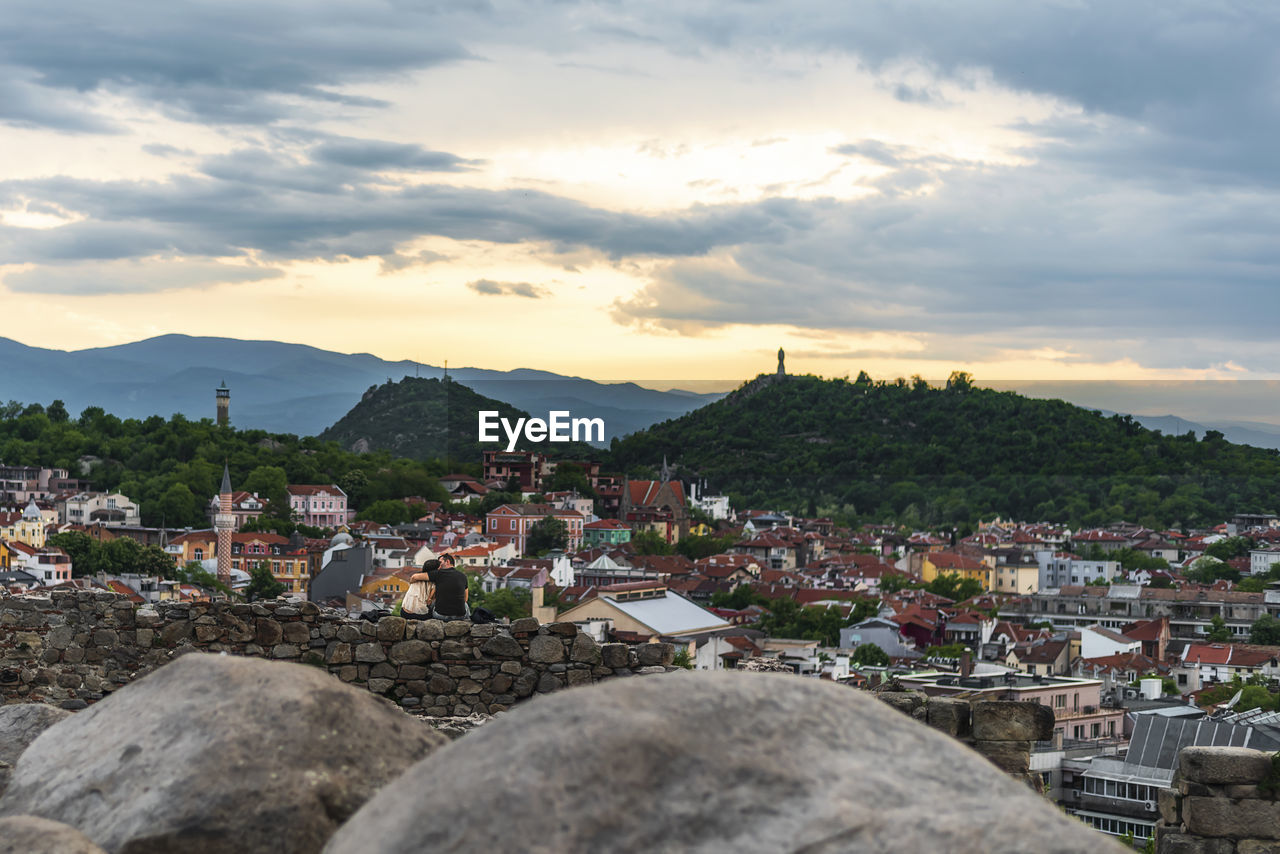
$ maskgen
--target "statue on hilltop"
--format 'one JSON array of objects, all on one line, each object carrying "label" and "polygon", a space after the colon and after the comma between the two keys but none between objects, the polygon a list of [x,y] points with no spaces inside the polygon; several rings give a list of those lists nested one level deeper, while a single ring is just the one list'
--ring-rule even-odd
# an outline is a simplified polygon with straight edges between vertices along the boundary
[{"label": "statue on hilltop", "polygon": [[785,376],[784,360],[785,356],[783,348],[780,347],[778,351],[778,359],[777,376],[780,377]]}]

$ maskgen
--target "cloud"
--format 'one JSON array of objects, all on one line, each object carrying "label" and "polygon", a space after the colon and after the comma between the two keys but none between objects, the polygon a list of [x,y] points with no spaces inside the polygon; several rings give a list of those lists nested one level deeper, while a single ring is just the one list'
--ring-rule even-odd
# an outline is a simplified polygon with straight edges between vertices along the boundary
[{"label": "cloud", "polygon": [[58,228],[39,231],[0,226],[0,264],[141,257],[168,254],[214,258],[259,255],[273,261],[392,257],[404,243],[428,236],[499,243],[545,243],[555,252],[587,248],[609,257],[702,255],[721,245],[779,242],[788,232],[810,226],[810,210],[793,202],[775,199],[754,205],[698,207],[668,215],[643,215],[599,209],[545,192],[518,189],[491,190],[430,184],[397,184],[364,169],[310,160],[306,148],[294,151],[248,148],[202,160],[197,176],[181,174],[153,181],[93,181],[61,177],[0,182],[0,208],[17,206],[33,200],[55,205],[84,219]]},{"label": "cloud", "polygon": [[69,133],[120,133],[124,129],[116,122],[92,114],[85,106],[83,99],[76,97],[50,98],[44,89],[23,78],[23,71],[0,66],[0,123],[21,128],[50,128]]},{"label": "cloud", "polygon": [[550,293],[547,289],[525,282],[499,282],[485,279],[468,282],[467,287],[480,294],[487,295],[510,295],[536,299],[546,296]]},{"label": "cloud", "polygon": [[6,289],[15,293],[90,295],[106,293],[153,293],[221,284],[261,281],[280,277],[282,272],[274,268],[233,265],[188,259],[148,259],[89,263],[79,262],[40,266],[32,269],[4,274],[2,280]]},{"label": "cloud", "polygon": [[[125,0],[107,5],[86,0],[66,0],[52,17],[46,5],[35,0],[12,0],[5,5],[5,27],[0,30],[0,57],[30,74],[54,103],[76,93],[103,91],[128,93],[181,119],[236,124],[261,124],[312,111],[319,103],[359,108],[383,105],[378,99],[342,92],[344,86],[468,59],[471,54],[449,33],[449,21],[468,22],[465,8],[438,11],[405,4],[338,0],[304,12],[293,3],[238,0],[202,0],[158,6],[143,0]],[[57,116],[45,116],[43,123],[59,129],[66,126]]]},{"label": "cloud", "polygon": [[376,171],[383,170],[426,172],[452,172],[470,170],[484,162],[466,159],[446,152],[430,151],[418,145],[364,139],[334,138],[319,145],[310,153],[313,161]]},{"label": "cloud", "polygon": [[411,254],[394,253],[381,259],[380,268],[380,273],[387,274],[418,266],[423,266],[448,261],[450,256],[428,250],[422,250]]}]

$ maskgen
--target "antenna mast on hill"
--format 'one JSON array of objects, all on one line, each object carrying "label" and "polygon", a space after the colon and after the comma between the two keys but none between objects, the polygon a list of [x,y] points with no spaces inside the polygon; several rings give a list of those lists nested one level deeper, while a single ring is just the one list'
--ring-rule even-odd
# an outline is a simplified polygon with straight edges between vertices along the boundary
[{"label": "antenna mast on hill", "polygon": [[447,359],[444,360],[443,378],[446,382],[448,380],[448,376]]}]

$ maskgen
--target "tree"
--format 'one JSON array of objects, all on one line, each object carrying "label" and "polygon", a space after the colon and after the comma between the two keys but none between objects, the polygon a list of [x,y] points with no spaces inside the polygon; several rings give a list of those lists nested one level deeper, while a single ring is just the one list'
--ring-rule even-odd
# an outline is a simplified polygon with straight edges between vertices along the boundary
[{"label": "tree", "polygon": [[160,515],[162,515],[166,525],[198,525],[205,522],[204,504],[185,483],[178,482],[172,484],[163,494],[159,501],[159,515],[153,511],[150,515],[154,521],[159,521]]},{"label": "tree", "polygon": [[694,535],[682,538],[675,545],[675,551],[693,560],[697,560],[726,552],[736,542],[736,538],[732,536],[719,537]]},{"label": "tree", "polygon": [[249,583],[244,591],[245,599],[250,602],[262,599],[274,599],[285,591],[285,585],[277,580],[272,574],[266,562],[258,560],[249,571]]},{"label": "tree", "polygon": [[633,535],[630,542],[638,555],[671,555],[674,547],[659,534],[651,530],[645,530]]},{"label": "tree", "polygon": [[946,389],[959,392],[965,392],[971,390],[973,386],[971,373],[966,372],[965,371],[952,371],[946,383]]},{"label": "tree", "polygon": [[357,515],[357,520],[368,520],[387,525],[399,525],[410,521],[411,515],[410,508],[403,501],[390,499],[373,502]]},{"label": "tree", "polygon": [[964,600],[980,594],[983,590],[981,582],[973,578],[961,578],[958,573],[947,573],[939,575],[925,586],[928,591],[936,595],[956,601]]},{"label": "tree", "polygon": [[479,605],[474,602],[471,603],[472,608],[483,607],[490,611],[500,618],[508,618],[512,620],[530,616],[532,612],[532,597],[530,591],[520,588],[502,588],[489,593],[482,594]]},{"label": "tree", "polygon": [[850,660],[851,664],[862,666],[887,666],[891,663],[887,653],[877,645],[873,643],[862,643],[854,651]]},{"label": "tree", "polygon": [[136,572],[148,576],[156,576],[167,579],[171,579],[175,576],[176,567],[172,558],[161,548],[155,545],[147,545],[141,551],[138,560]]},{"label": "tree", "polygon": [[879,592],[886,594],[892,594],[898,592],[903,589],[912,588],[923,586],[908,575],[897,573],[891,574],[887,573],[881,577],[879,584]]},{"label": "tree", "polygon": [[258,466],[251,471],[239,487],[243,490],[254,493],[268,504],[264,515],[288,520],[291,516],[291,508],[288,490],[288,476],[285,470],[278,466]]},{"label": "tree", "polygon": [[596,499],[597,494],[591,486],[586,474],[580,466],[570,463],[559,463],[545,486],[547,491],[574,491],[585,497]]},{"label": "tree", "polygon": [[1220,615],[1214,615],[1211,619],[1211,627],[1206,638],[1211,642],[1216,643],[1223,643],[1231,641],[1231,633],[1224,620]]},{"label": "tree", "polygon": [[216,576],[205,570],[199,561],[190,561],[183,567],[178,569],[174,574],[175,580],[187,584],[192,584],[208,590],[218,592],[229,596],[231,592],[229,587],[217,580]]},{"label": "tree", "polygon": [[55,399],[49,407],[46,413],[53,424],[62,424],[68,422],[69,418],[69,413],[63,401],[59,399]]},{"label": "tree", "polygon": [[755,592],[751,586],[745,583],[740,583],[730,592],[717,591],[711,595],[710,604],[714,607],[736,610],[742,610],[752,605],[760,605],[765,607],[769,606],[769,601],[759,594]]},{"label": "tree", "polygon": [[74,577],[92,576],[98,572],[100,545],[86,533],[75,531],[57,533],[47,539],[47,545],[60,548],[69,556],[72,562],[72,573]]},{"label": "tree", "polygon": [[1280,619],[1270,615],[1263,615],[1252,624],[1250,632],[1250,643],[1259,645],[1280,646]]},{"label": "tree", "polygon": [[1151,579],[1147,586],[1154,589],[1170,589],[1174,587],[1172,579],[1167,576],[1156,576]]},{"label": "tree", "polygon": [[541,555],[553,549],[565,549],[568,544],[568,533],[566,523],[549,514],[532,526],[526,539],[525,554]]}]

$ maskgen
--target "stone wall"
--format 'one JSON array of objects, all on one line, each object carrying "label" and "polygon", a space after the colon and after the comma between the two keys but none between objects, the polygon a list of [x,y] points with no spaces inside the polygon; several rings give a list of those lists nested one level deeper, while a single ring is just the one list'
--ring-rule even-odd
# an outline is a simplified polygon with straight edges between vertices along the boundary
[{"label": "stone wall", "polygon": [[1050,708],[1034,702],[981,700],[975,701],[942,697],[931,697],[915,691],[886,691],[878,694],[880,699],[907,715],[968,745],[1006,773],[1029,784],[1038,791],[1042,788],[1039,776],[1030,772],[1029,765],[1034,741],[1051,739],[1055,716]]},{"label": "stone wall", "polygon": [[540,624],[529,618],[508,625],[474,625],[469,622],[413,621],[389,616],[375,623],[353,619],[311,603],[165,603],[137,606],[115,593],[59,590],[50,596],[0,596],[0,702],[43,702],[74,710],[84,707],[186,651],[199,650],[298,662],[327,670],[337,678],[393,700],[408,710],[439,717],[497,713],[532,695],[617,677],[672,669],[673,646],[666,644],[598,644],[571,623]]},{"label": "stone wall", "polygon": [[1161,820],[1156,829],[1156,854],[1260,854],[1280,851],[1280,801],[1276,798],[1280,783],[1280,760],[1273,754],[1246,748],[1224,747],[1186,747],[1179,753],[1179,769],[1172,788],[1160,790],[1158,802]]}]

